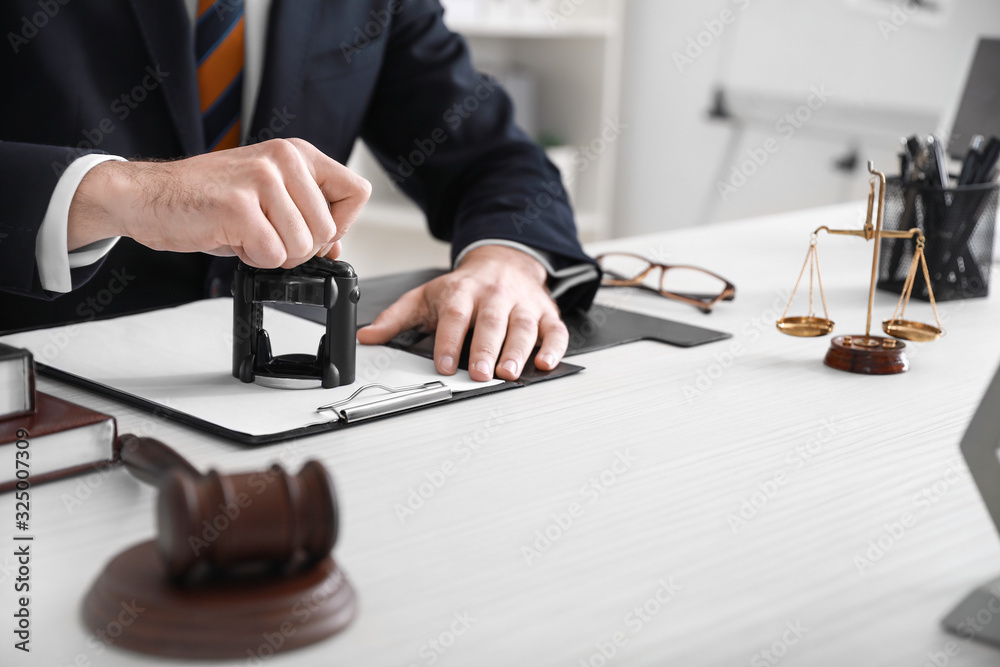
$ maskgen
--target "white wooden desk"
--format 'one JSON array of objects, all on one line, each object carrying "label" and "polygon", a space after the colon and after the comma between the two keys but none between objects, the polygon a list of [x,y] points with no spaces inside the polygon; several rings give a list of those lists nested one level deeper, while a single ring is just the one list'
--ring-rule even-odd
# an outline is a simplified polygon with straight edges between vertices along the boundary
[{"label": "white wooden desk", "polygon": [[[913,370],[895,377],[868,377],[836,372],[821,364],[829,339],[792,339],[773,328],[805,255],[810,231],[819,225],[861,226],[861,204],[603,244],[592,249],[626,248],[667,261],[696,263],[716,270],[737,284],[737,298],[709,316],[652,295],[609,293],[602,300],[735,333],[733,340],[686,350],[645,342],[572,359],[588,370],[573,377],[273,447],[244,449],[52,382],[40,387],[118,415],[121,430],[160,437],[204,468],[254,469],[280,458],[294,469],[311,456],[326,462],[337,480],[344,526],[336,554],[360,594],[360,614],[346,633],[319,645],[265,661],[275,665],[772,665],[924,665],[954,640],[960,651],[948,665],[996,665],[1000,651],[956,640],[939,628],[939,619],[972,587],[1000,573],[1000,543],[958,453],[958,442],[1000,359],[998,298],[941,304],[948,335],[939,342],[909,346]],[[59,482],[33,490],[32,651],[29,660],[11,649],[12,572],[1,572],[0,665],[142,665],[156,662],[90,641],[77,616],[83,594],[110,556],[153,533],[153,492],[119,469],[105,476]],[[824,282],[838,333],[863,333],[872,245],[856,238],[821,238]],[[458,468],[418,511],[401,523],[393,507],[449,460]],[[529,564],[523,552],[575,502],[582,508],[569,527]],[[1,564],[10,567],[11,496],[0,497]],[[879,539],[891,545],[859,573],[859,561]],[[876,300],[876,321],[890,315],[896,299],[880,292]],[[744,501],[758,505],[744,524],[732,527]],[[623,643],[610,661],[603,658],[616,634]],[[930,318],[928,305],[914,302],[912,316]],[[893,526],[908,512],[914,522],[900,534]],[[463,454],[471,440],[479,449],[466,461]]]}]

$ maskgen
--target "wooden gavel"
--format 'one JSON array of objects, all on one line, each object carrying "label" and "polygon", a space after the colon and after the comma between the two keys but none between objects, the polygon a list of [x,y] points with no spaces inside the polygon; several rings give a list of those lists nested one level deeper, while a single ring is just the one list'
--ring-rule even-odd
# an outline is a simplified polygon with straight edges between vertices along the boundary
[{"label": "wooden gavel", "polygon": [[[171,448],[155,439],[121,435],[121,461],[134,476],[158,487],[158,538],[130,546],[109,561],[86,594],[82,607],[84,623],[97,634],[117,626],[116,646],[148,654],[183,659],[246,659],[247,655],[260,656],[261,638],[280,637],[280,643],[266,644],[268,652],[287,651],[323,640],[346,628],[356,614],[356,593],[330,553],[338,537],[338,509],[331,477],[320,463],[309,460],[295,476],[275,465],[264,472],[225,474],[212,471],[204,475]],[[121,622],[123,598],[144,612],[128,623]],[[303,601],[308,601],[308,614],[301,614]]]},{"label": "wooden gavel", "polygon": [[296,476],[290,474],[277,464],[262,472],[221,474],[214,470],[204,475],[173,449],[158,440],[126,434],[121,436],[121,461],[134,476],[160,489],[157,508],[158,532],[156,544],[169,576],[177,582],[201,580],[209,576],[229,576],[254,573],[263,570],[291,572],[307,568],[328,556],[336,543],[339,527],[338,508],[332,479],[324,466],[315,460],[307,461]]}]

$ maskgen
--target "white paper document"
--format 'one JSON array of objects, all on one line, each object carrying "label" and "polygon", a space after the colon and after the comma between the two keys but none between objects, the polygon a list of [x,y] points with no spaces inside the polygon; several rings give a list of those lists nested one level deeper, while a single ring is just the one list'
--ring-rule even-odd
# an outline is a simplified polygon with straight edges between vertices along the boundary
[{"label": "white paper document", "polygon": [[[453,376],[439,376],[431,360],[385,346],[357,346],[356,381],[351,385],[330,389],[282,390],[244,383],[232,376],[232,298],[217,298],[137,315],[4,336],[0,341],[30,350],[37,362],[237,432],[255,436],[279,433],[338,418],[331,412],[317,412],[318,407],[345,399],[363,385],[378,384],[396,388],[441,380],[455,393],[502,383],[501,379],[483,383],[473,381],[465,370]],[[325,326],[266,307],[263,326],[270,336],[273,354],[302,353],[315,354]],[[365,392],[365,400],[379,399],[379,391]]]}]

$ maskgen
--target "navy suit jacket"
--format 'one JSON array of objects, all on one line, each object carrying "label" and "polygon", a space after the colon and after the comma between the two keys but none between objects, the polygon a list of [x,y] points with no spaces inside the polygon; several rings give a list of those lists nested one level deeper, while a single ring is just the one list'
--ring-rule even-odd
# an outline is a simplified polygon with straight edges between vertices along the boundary
[{"label": "navy suit jacket", "polygon": [[[400,187],[423,208],[434,236],[450,241],[456,251],[479,239],[497,238],[517,241],[552,254],[556,268],[589,260],[578,243],[573,218],[556,170],[542,151],[514,125],[511,102],[504,92],[472,69],[466,42],[443,25],[438,0],[274,0],[269,18],[262,83],[249,131],[251,143],[277,137],[302,137],[339,162],[346,162],[355,139],[361,136]],[[229,281],[235,263],[205,255],[156,252],[124,237],[102,262],[72,271],[74,291],[60,296],[41,289],[34,257],[36,235],[57,180],[71,160],[88,152],[104,152],[130,158],[177,158],[203,152],[191,27],[182,0],[91,0],[70,3],[5,0],[0,6],[0,88],[8,93],[0,108],[0,332],[173,305],[205,297],[213,279]],[[559,302],[563,308],[589,305],[597,286],[592,282],[569,291]]]}]

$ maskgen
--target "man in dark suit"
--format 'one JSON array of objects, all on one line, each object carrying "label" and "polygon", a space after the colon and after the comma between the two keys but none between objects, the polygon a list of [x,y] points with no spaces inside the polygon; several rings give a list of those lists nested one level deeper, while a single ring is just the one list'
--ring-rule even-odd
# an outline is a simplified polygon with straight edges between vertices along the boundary
[{"label": "man in dark suit", "polygon": [[0,22],[8,47],[0,58],[0,84],[6,92],[0,115],[0,331],[82,320],[170,305],[228,293],[236,255],[254,266],[291,268],[316,254],[337,257],[341,238],[368,197],[371,185],[342,166],[359,135],[402,189],[424,209],[433,235],[453,242],[454,271],[407,294],[357,335],[362,343],[380,343],[411,327],[436,328],[435,362],[440,373],[453,374],[466,331],[476,324],[469,369],[475,379],[518,377],[536,341],[541,344],[535,362],[542,369],[556,365],[566,349],[567,334],[557,309],[589,305],[599,274],[579,246],[571,213],[558,174],[541,150],[513,125],[510,98],[471,67],[466,42],[446,29],[437,0],[9,0],[0,6]]}]

